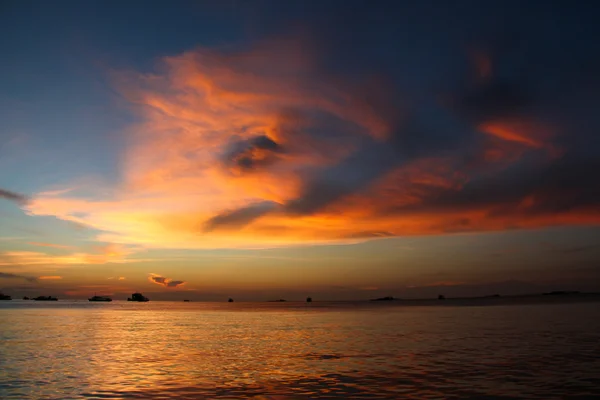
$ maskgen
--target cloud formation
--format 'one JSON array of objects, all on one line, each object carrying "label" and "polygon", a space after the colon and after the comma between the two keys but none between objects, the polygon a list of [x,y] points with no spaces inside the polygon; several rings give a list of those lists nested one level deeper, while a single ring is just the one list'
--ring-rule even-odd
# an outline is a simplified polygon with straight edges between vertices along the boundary
[{"label": "cloud formation", "polygon": [[[126,258],[136,251],[131,247],[111,243],[110,244],[95,246],[88,252],[75,252],[59,255],[33,251],[14,251],[0,252],[0,265],[10,266],[21,265],[56,265],[61,266],[91,264],[122,263],[128,263],[142,261],[146,260]],[[41,244],[43,247],[56,247],[60,249],[72,249],[72,247],[66,247],[53,245],[49,246],[44,246],[46,244]]]},{"label": "cloud formation", "polygon": [[29,282],[35,282],[36,278],[35,277],[20,275],[17,274],[0,272],[0,279],[21,279],[25,280]]},{"label": "cloud formation", "polygon": [[225,211],[211,218],[205,223],[204,230],[206,231],[210,231],[221,228],[227,228],[229,229],[242,227],[248,224],[266,214],[276,208],[279,204],[269,201],[264,201],[231,211]]},{"label": "cloud formation", "polygon": [[278,159],[278,153],[282,152],[281,146],[272,139],[265,135],[261,135],[238,141],[231,144],[223,156],[224,165],[237,175],[264,167],[276,162]]},{"label": "cloud formation", "polygon": [[2,198],[7,200],[12,201],[22,206],[26,205],[27,201],[29,200],[28,197],[22,194],[14,192],[4,189],[0,188],[0,198]]},{"label": "cloud formation", "polygon": [[187,282],[179,280],[174,280],[158,275],[159,274],[150,273],[148,277],[148,280],[152,283],[160,285],[169,288],[175,288],[183,285]]},{"label": "cloud formation", "polygon": [[51,243],[35,242],[28,242],[29,245],[43,247],[48,247],[62,249],[70,249],[74,248],[72,246],[55,244]]},{"label": "cloud formation", "polygon": [[[101,230],[97,240],[162,248],[274,247],[309,243],[353,242],[381,237],[600,224],[600,186],[597,132],[600,122],[582,112],[598,101],[586,94],[590,85],[597,84],[592,75],[578,76],[579,65],[590,56],[584,51],[557,60],[553,49],[532,41],[530,32],[514,39],[482,35],[476,53],[456,45],[452,60],[463,60],[438,73],[447,81],[439,85],[422,83],[411,90],[402,73],[410,73],[412,60],[384,59],[390,55],[371,54],[369,46],[352,48],[355,63],[341,69],[344,46],[333,45],[343,39],[334,34],[325,44],[297,36],[263,41],[248,49],[197,49],[163,59],[158,73],[144,74],[129,72],[114,79],[120,92],[141,110],[143,122],[134,128],[124,155],[123,180],[104,200],[69,196],[69,192],[36,195],[24,208],[32,215],[51,215]],[[532,66],[547,65],[551,59],[557,67],[531,71]],[[384,64],[394,65],[399,72],[380,72]],[[167,286],[165,278],[152,275],[151,282]],[[520,43],[527,43],[533,51],[523,52]]]}]

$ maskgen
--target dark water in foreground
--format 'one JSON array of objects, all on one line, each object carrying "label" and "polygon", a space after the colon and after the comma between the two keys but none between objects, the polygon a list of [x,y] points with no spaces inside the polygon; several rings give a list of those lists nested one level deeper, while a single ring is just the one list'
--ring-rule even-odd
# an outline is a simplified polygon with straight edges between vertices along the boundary
[{"label": "dark water in foreground", "polygon": [[444,399],[591,399],[600,394],[600,303],[498,305],[486,307],[456,306],[407,306],[395,304],[334,304],[184,303],[152,302],[144,304],[121,302],[104,303],[70,302],[42,303],[14,301],[0,303],[0,399],[137,398],[171,399],[220,398],[292,399],[301,398]]}]

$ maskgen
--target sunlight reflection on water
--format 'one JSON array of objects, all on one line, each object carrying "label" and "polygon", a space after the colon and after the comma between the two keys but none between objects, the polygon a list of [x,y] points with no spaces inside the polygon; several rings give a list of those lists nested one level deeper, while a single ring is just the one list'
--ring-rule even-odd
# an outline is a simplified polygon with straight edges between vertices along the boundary
[{"label": "sunlight reflection on water", "polygon": [[600,308],[597,303],[484,307],[348,307],[334,304],[320,307],[281,305],[182,303],[154,302],[143,304],[120,302],[101,304],[59,302],[51,305],[15,305],[0,309],[0,398],[28,399],[107,398],[246,398],[267,399],[312,398],[495,398],[499,399],[516,398],[589,398],[600,393]]}]

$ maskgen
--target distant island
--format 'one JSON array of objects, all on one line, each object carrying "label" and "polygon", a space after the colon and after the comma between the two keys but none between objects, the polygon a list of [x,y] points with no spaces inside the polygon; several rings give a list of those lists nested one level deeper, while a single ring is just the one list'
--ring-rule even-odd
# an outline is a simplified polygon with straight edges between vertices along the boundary
[{"label": "distant island", "polygon": [[[373,298],[350,300],[331,300],[332,302],[341,302],[356,303],[363,302],[392,303],[402,305],[431,305],[436,304],[443,305],[463,305],[470,304],[477,305],[500,304],[509,304],[523,301],[544,302],[552,303],[566,301],[578,301],[578,299],[596,301],[600,296],[600,292],[584,292],[573,290],[557,290],[545,292],[502,295],[497,293],[475,296],[449,296],[445,293],[429,297],[404,297],[386,296]],[[302,299],[287,299],[281,298],[261,301],[272,303],[295,303],[299,302],[312,303],[315,299],[309,296]],[[59,301],[57,297],[44,295],[31,298],[27,296],[19,297],[17,301],[23,300],[42,301]],[[147,302],[151,300],[137,291],[126,300],[130,302]],[[110,302],[115,300],[111,297],[94,295],[95,296],[85,299],[91,302]],[[0,301],[15,300],[14,296],[0,293]],[[189,298],[177,301],[189,302],[196,301]],[[225,302],[233,303],[234,298],[226,298]],[[322,300],[321,303],[328,303],[330,300]],[[78,300],[70,298],[62,301]],[[262,300],[253,300],[259,302]]]},{"label": "distant island", "polygon": [[385,297],[384,297],[372,299],[369,301],[391,301],[400,300],[391,296],[387,296]]},{"label": "distant island", "polygon": [[33,298],[33,300],[38,301],[57,301],[59,300],[55,297],[49,296],[40,296]]},{"label": "distant island", "polygon": [[470,304],[474,305],[501,304],[508,304],[520,302],[549,302],[553,303],[561,300],[568,301],[580,299],[585,300],[596,300],[600,298],[600,292],[586,292],[562,290],[548,292],[524,294],[508,295],[494,294],[477,296],[449,297],[441,294],[436,297],[422,298],[398,298],[390,296],[370,299],[369,302],[396,302],[403,305],[430,305],[442,303],[446,305],[463,305]]},{"label": "distant island", "polygon": [[580,294],[580,292],[578,291],[550,291],[552,292],[543,293],[543,295],[573,295]]}]

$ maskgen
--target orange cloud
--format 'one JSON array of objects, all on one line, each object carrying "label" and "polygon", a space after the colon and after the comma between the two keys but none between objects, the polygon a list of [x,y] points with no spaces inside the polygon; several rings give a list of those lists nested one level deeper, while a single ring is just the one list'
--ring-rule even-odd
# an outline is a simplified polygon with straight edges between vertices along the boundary
[{"label": "orange cloud", "polygon": [[34,242],[29,242],[27,243],[33,246],[45,247],[49,247],[63,249],[70,249],[73,247],[71,246],[54,244],[50,243]]},{"label": "orange cloud", "polygon": [[[122,154],[122,182],[101,200],[62,193],[38,193],[23,207],[30,215],[49,215],[98,229],[97,240],[116,244],[90,253],[75,253],[60,259],[39,253],[13,255],[31,263],[92,263],[127,262],[133,244],[138,248],[257,248],[324,243],[353,243],[364,240],[394,236],[600,223],[600,213],[590,204],[565,207],[553,203],[555,187],[536,188],[534,177],[519,187],[501,174],[527,155],[536,154],[535,168],[548,166],[558,155],[550,141],[554,134],[533,119],[473,119],[471,128],[479,133],[477,149],[459,155],[441,151],[433,155],[413,155],[407,150],[419,137],[405,120],[406,111],[392,102],[384,84],[375,81],[357,84],[323,72],[309,45],[296,41],[269,41],[252,50],[222,52],[203,48],[163,59],[161,74],[126,74],[115,78],[119,90],[140,109],[143,122],[128,132],[128,146]],[[324,197],[323,205],[306,212],[291,212],[290,204],[310,195]],[[489,57],[477,58],[480,80],[491,79],[493,69]],[[369,168],[381,165],[387,150],[398,147],[396,155],[384,160],[388,163],[368,176]],[[360,185],[350,180],[353,174],[363,178]]]},{"label": "orange cloud", "polygon": [[70,265],[93,264],[120,263],[128,263],[148,260],[132,259],[128,259],[127,256],[135,251],[131,248],[116,244],[109,244],[104,246],[97,246],[93,248],[94,252],[79,252],[63,255],[46,254],[41,252],[21,251],[12,251],[0,253],[0,265],[5,265],[9,266],[16,265]]},{"label": "orange cloud", "polygon": [[0,253],[0,265],[35,265],[60,264],[64,265],[73,264],[80,264],[82,260],[80,257],[73,255],[61,256],[51,255],[39,252],[21,251],[12,251],[8,252]]},{"label": "orange cloud", "polygon": [[43,280],[59,280],[63,279],[62,276],[58,276],[52,275],[54,276],[40,276],[36,279]]},{"label": "orange cloud", "polygon": [[158,275],[159,274],[150,273],[148,277],[149,282],[163,286],[169,288],[175,288],[181,286],[182,286],[187,282],[179,280],[175,280]]},{"label": "orange cloud", "polygon": [[486,123],[479,126],[479,129],[484,132],[502,139],[504,140],[518,142],[531,147],[538,148],[542,147],[543,143],[526,135],[532,131],[526,131],[524,134],[520,129],[506,125],[505,123]]}]

